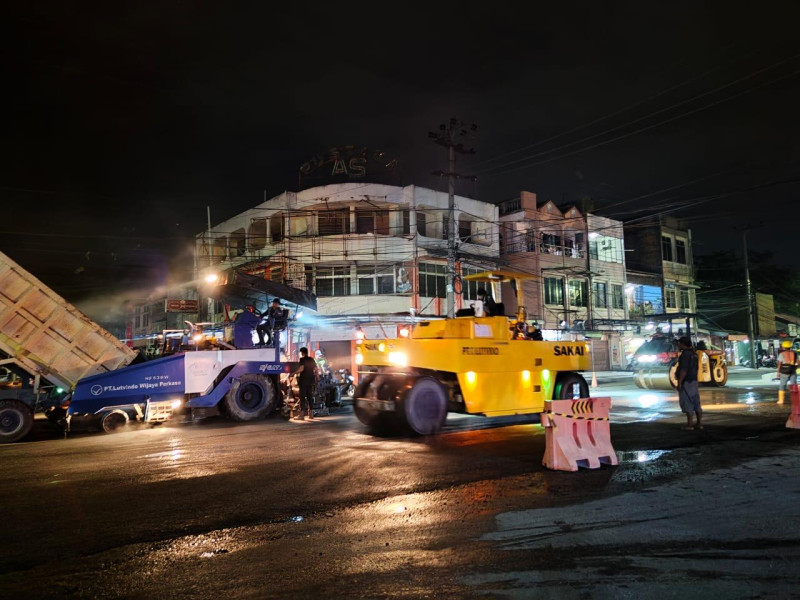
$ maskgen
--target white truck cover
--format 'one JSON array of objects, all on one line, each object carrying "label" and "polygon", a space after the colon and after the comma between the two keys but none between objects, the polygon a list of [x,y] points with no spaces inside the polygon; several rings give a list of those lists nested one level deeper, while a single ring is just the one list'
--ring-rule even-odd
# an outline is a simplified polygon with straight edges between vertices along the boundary
[{"label": "white truck cover", "polygon": [[134,360],[136,353],[52,290],[6,255],[0,251],[0,349],[33,374],[38,374],[53,383],[71,390],[80,378],[122,368]]}]

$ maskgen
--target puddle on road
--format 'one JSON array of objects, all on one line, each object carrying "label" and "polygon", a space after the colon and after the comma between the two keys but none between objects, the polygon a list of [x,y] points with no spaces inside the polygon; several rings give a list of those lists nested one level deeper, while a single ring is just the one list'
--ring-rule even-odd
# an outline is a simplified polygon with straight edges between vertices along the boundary
[{"label": "puddle on road", "polygon": [[643,451],[631,451],[617,452],[617,456],[620,463],[645,463],[653,461],[671,452],[671,450],[645,450]]}]

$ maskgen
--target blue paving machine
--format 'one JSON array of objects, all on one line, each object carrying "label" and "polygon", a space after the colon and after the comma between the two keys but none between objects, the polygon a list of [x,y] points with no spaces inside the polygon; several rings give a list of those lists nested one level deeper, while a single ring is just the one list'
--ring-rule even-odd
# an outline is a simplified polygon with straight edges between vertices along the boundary
[{"label": "blue paving machine", "polygon": [[[195,336],[204,343],[191,344],[194,331],[189,331],[184,340],[190,344],[177,347],[178,353],[133,364],[120,369],[83,378],[76,384],[67,412],[66,421],[68,429],[81,425],[98,425],[107,432],[115,431],[133,421],[156,423],[166,421],[177,411],[190,412],[193,419],[221,414],[234,421],[249,421],[263,418],[274,412],[282,403],[280,375],[290,371],[290,364],[281,361],[280,347],[254,347],[251,335],[249,341],[239,347],[211,338],[211,344],[204,335]],[[233,270],[225,275],[223,280],[203,293],[232,306],[253,306],[257,312],[264,312],[271,301],[275,298],[296,306],[316,311],[316,297],[310,293]],[[290,323],[289,309],[283,309],[282,318],[272,321],[273,340],[280,339],[280,333],[288,328]]]}]

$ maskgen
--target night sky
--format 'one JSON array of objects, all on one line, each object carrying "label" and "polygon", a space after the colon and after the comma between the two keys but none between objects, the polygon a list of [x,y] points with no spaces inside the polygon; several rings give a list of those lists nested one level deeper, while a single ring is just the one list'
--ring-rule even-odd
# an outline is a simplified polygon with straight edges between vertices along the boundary
[{"label": "night sky", "polygon": [[4,214],[0,248],[70,299],[138,289],[189,277],[192,237],[205,228],[207,205],[215,224],[285,190],[296,190],[299,166],[332,146],[361,145],[385,151],[400,162],[404,183],[447,190],[430,172],[446,168],[446,151],[427,137],[452,116],[478,125],[478,133],[464,141],[477,152],[459,159],[458,171],[479,178],[459,185],[458,193],[493,202],[514,198],[524,189],[561,204],[589,195],[600,214],[627,220],[666,210],[690,221],[699,254],[721,249],[740,252],[740,226],[761,225],[749,234],[752,249],[779,251],[781,261],[796,261],[796,249],[787,252],[798,225],[800,53],[797,43],[797,3],[707,2],[637,2],[488,3],[476,2],[410,4],[158,2],[20,2],[3,10],[4,153],[0,186]]}]

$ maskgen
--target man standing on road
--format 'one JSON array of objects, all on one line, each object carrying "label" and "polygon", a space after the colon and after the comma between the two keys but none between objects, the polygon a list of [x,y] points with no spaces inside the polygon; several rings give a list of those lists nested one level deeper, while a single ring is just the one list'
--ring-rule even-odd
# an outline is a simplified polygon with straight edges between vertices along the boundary
[{"label": "man standing on road", "polygon": [[777,358],[777,362],[778,376],[780,380],[778,403],[783,405],[786,391],[789,385],[795,385],[797,382],[796,374],[798,361],[797,353],[792,349],[792,342],[789,340],[784,340],[781,344],[782,349]]},{"label": "man standing on road", "polygon": [[314,359],[308,355],[308,350],[305,346],[299,349],[300,355],[299,368],[293,373],[298,376],[298,381],[300,398],[301,412],[297,420],[304,420],[306,412],[309,419],[313,419],[313,398],[314,384],[316,383],[317,365]]},{"label": "man standing on road", "polygon": [[[681,352],[678,363],[677,375],[680,407],[687,417],[687,424],[685,429],[689,430],[696,429],[703,429],[702,420],[702,411],[699,394],[697,377],[698,367],[698,359],[689,337],[683,335],[678,342]],[[693,426],[693,415],[696,415],[696,426]]]}]

